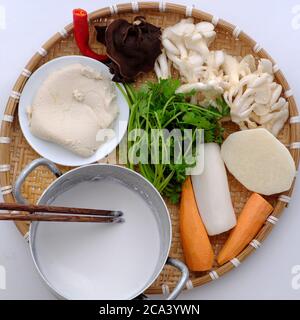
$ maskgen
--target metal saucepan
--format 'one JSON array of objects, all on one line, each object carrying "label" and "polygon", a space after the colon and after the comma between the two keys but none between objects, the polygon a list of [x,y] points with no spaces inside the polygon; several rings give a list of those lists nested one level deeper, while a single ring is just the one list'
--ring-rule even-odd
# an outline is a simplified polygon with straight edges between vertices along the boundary
[{"label": "metal saucepan", "polygon": [[[97,237],[102,230],[100,224],[59,223],[47,222],[32,222],[30,226],[29,243],[32,256],[36,267],[42,278],[53,292],[61,299],[103,299],[107,296],[100,291],[102,284],[95,269],[101,258],[101,251],[97,253]],[[167,300],[174,300],[183,289],[188,279],[189,273],[185,264],[178,260],[168,257],[172,238],[172,227],[169,213],[165,203],[156,189],[141,175],[131,170],[116,165],[102,164],[93,164],[77,168],[62,174],[58,168],[51,162],[42,158],[32,161],[22,172],[15,183],[14,194],[18,203],[27,203],[21,194],[21,188],[27,176],[38,166],[47,166],[57,178],[43,193],[38,202],[39,205],[53,204],[65,192],[71,193],[79,185],[93,184],[96,188],[98,184],[105,183],[106,179],[113,179],[115,183],[120,183],[135,192],[139,191],[140,198],[150,206],[156,222],[159,237],[157,249],[157,262],[147,271],[149,276],[140,283],[134,291],[124,292],[122,296],[117,295],[115,299],[123,299],[146,298],[143,292],[156,280],[166,263],[180,270],[181,277],[176,287],[168,296]],[[112,264],[111,272],[120,272],[118,286],[126,289],[126,285],[132,284],[135,280],[128,280],[126,270],[122,269],[126,261],[121,256],[121,252],[110,249],[111,258],[118,262]],[[130,261],[131,265],[137,275],[145,275],[145,264],[141,261]],[[78,205],[75,200],[79,196],[75,194],[67,205],[72,206]],[[111,296],[105,288],[109,299],[113,299],[114,283],[110,286]],[[84,186],[80,192],[88,199],[91,192],[85,192]],[[118,193],[114,197],[116,207],[118,203]],[[146,234],[150,230],[141,230],[141,234]],[[115,228],[116,224],[112,224],[109,228]],[[100,199],[98,209],[102,208]],[[125,223],[126,225],[126,212],[124,212]],[[118,229],[111,229],[112,234]],[[142,237],[134,240],[140,242]],[[111,270],[106,270],[108,275]]]}]

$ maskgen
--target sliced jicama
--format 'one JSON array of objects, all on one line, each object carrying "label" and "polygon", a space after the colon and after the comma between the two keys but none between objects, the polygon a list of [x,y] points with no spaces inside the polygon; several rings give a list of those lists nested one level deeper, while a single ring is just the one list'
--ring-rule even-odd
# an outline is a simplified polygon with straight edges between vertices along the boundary
[{"label": "sliced jicama", "polygon": [[209,235],[214,235],[222,233],[231,229],[236,225],[236,218],[232,204],[229,189],[225,167],[220,154],[220,149],[218,145],[214,143],[209,143],[204,145],[204,172],[200,175],[192,175],[192,181],[197,205],[203,222]]},{"label": "sliced jicama", "polygon": [[230,135],[223,144],[221,150],[221,154],[228,169],[238,181],[251,191],[266,195],[276,194],[287,190],[291,187],[296,171],[294,161],[288,149],[267,130],[262,128],[236,132]]}]

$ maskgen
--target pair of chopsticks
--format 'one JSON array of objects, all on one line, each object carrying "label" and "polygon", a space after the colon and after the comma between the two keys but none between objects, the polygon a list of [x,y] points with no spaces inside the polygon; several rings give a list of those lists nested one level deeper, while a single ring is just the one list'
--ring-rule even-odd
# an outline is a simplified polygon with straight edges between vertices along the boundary
[{"label": "pair of chopsticks", "polygon": [[113,223],[124,222],[123,216],[123,212],[119,211],[103,210],[90,209],[65,207],[38,205],[24,205],[12,203],[0,203],[0,210],[10,211],[10,213],[0,213],[0,220],[23,221],[39,221],[62,222],[88,222],[109,223]]}]

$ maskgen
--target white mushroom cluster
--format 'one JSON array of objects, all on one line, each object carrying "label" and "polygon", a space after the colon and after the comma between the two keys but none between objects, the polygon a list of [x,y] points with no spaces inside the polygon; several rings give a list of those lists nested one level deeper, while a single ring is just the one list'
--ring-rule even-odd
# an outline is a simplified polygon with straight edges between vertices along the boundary
[{"label": "white mushroom cluster", "polygon": [[158,78],[167,78],[171,76],[168,61],[171,61],[175,69],[177,69],[181,77],[182,82],[186,84],[179,88],[178,92],[189,92],[192,90],[201,91],[205,96],[212,97],[222,94],[224,90],[224,85],[222,77],[218,70],[224,61],[224,53],[221,51],[210,51],[209,46],[215,39],[216,33],[214,30],[214,25],[208,22],[201,22],[195,25],[193,18],[183,19],[178,23],[165,29],[162,34],[162,43],[164,47],[163,53],[157,60],[155,66],[155,71]]},{"label": "white mushroom cluster", "polygon": [[230,107],[231,111],[231,117],[232,121],[238,124],[242,130],[260,127],[267,128],[275,137],[283,127],[289,116],[288,102],[281,96],[282,90],[282,86],[274,81],[274,75],[271,61],[267,59],[260,59],[257,69],[253,56],[248,55],[240,62],[236,62],[236,68],[227,70],[232,74],[232,70],[236,70],[236,78],[234,82],[229,82],[229,87],[224,93],[224,98]]},{"label": "white mushroom cluster", "polygon": [[268,129],[276,137],[289,116],[288,103],[281,95],[282,87],[274,81],[272,63],[267,59],[261,59],[256,67],[254,56],[248,55],[243,58],[232,56],[221,50],[209,50],[209,45],[214,41],[216,34],[213,23],[205,22],[194,24],[193,18],[183,19],[178,23],[165,29],[162,34],[163,53],[159,56],[155,64],[155,71],[158,78],[167,78],[171,76],[171,64],[178,70],[183,84],[178,88],[177,93],[187,93],[192,91],[201,92],[202,99],[206,101],[213,101],[216,97],[223,95],[225,100],[231,109],[231,120],[238,124],[242,130],[260,127]]}]

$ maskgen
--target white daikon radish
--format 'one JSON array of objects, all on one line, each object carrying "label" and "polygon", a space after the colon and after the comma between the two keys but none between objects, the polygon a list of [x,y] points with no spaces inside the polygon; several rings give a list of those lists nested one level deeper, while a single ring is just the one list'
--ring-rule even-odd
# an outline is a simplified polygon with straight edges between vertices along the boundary
[{"label": "white daikon radish", "polygon": [[229,189],[225,167],[220,153],[220,149],[218,145],[214,143],[208,143],[204,145],[204,172],[200,175],[191,175],[194,192],[198,208],[203,222],[206,228],[207,232],[210,236],[219,234],[229,230],[236,225],[236,218],[232,204]]},{"label": "white daikon radish", "polygon": [[236,132],[230,135],[224,142],[221,149],[221,155],[228,169],[238,181],[251,191],[265,195],[269,195],[279,193],[288,190],[291,186],[296,172],[295,163],[288,149],[267,130],[262,128],[254,129]]}]

